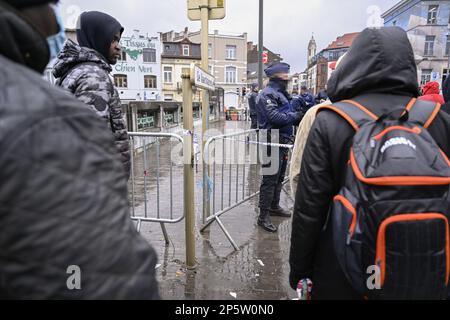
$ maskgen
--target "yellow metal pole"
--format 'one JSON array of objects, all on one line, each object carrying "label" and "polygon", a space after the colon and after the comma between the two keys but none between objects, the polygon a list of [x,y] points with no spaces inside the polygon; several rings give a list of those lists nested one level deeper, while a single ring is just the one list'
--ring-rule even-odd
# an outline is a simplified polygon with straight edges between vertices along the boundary
[{"label": "yellow metal pole", "polygon": [[189,68],[183,68],[182,73],[183,106],[184,122],[184,128],[185,132],[183,153],[184,157],[184,199],[185,221],[186,251],[186,265],[188,269],[195,269],[197,264],[196,260],[195,245],[195,229],[196,219],[195,215],[194,192],[195,187],[194,176],[194,163],[193,140],[194,125],[193,124],[193,107],[192,102],[193,94]]},{"label": "yellow metal pole", "polygon": [[[208,168],[205,162],[205,155],[206,133],[209,128],[209,92],[206,90],[202,90],[202,147],[203,189],[203,223],[205,223],[208,215],[209,203],[208,197],[209,185],[207,177],[208,175]],[[209,45],[209,0],[202,0],[200,7],[201,13],[201,53],[202,59],[201,66],[204,71],[209,72],[209,53],[208,49]]]}]

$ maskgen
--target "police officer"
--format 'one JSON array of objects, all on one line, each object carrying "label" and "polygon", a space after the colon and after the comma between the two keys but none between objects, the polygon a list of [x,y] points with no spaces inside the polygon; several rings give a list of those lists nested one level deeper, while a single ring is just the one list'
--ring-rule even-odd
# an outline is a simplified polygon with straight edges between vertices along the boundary
[{"label": "police officer", "polygon": [[258,127],[257,114],[257,105],[256,107],[259,88],[258,84],[254,83],[251,86],[251,91],[248,96],[248,100],[250,112],[251,125],[251,129],[257,129]]},{"label": "police officer", "polygon": [[[289,77],[290,67],[287,63],[275,63],[267,68],[265,71],[270,80],[267,86],[259,95],[257,101],[257,114],[259,129],[268,131],[268,142],[286,144],[292,144],[293,140],[293,126],[298,125],[303,115],[303,112],[295,112],[291,105],[291,98],[287,91]],[[258,225],[269,232],[277,232],[277,227],[272,224],[270,216],[289,217],[292,215],[280,207],[280,197],[287,167],[289,149],[285,148],[277,148],[279,154],[277,172],[272,175],[264,175],[262,181],[260,192],[260,215],[258,221]],[[276,140],[275,129],[278,130],[279,137],[279,141],[273,141]],[[263,167],[273,167],[277,164],[270,163],[268,166],[266,163]],[[270,152],[272,148],[268,147],[268,155],[271,156]]]}]

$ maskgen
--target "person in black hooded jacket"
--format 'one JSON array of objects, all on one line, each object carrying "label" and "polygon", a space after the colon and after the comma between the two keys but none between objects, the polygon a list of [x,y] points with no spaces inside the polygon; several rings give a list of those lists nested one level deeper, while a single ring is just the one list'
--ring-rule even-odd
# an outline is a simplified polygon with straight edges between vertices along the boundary
[{"label": "person in black hooded jacket", "polygon": [[49,61],[50,53],[46,38],[58,32],[54,11],[49,5],[50,0],[0,0],[0,182],[0,299],[159,299],[158,287],[155,275],[156,253],[146,240],[139,235],[130,219],[127,186],[111,135],[105,128],[104,122],[92,115],[92,111],[66,92],[42,80],[42,73]]},{"label": "person in black hooded jacket", "polygon": [[[350,285],[340,267],[334,252],[331,229],[327,223],[329,206],[343,184],[346,164],[349,158],[350,149],[355,132],[348,122],[333,112],[324,110],[318,116],[311,130],[305,150],[297,193],[292,225],[290,261],[290,284],[294,290],[300,280],[308,278],[313,280],[313,299],[362,299]],[[405,107],[413,97],[418,97],[419,91],[417,80],[417,71],[412,48],[405,31],[397,27],[387,27],[379,29],[365,29],[353,44],[348,53],[330,79],[328,85],[328,95],[333,103],[348,99],[356,101],[378,116],[395,109]],[[441,110],[428,130],[446,155],[450,155],[450,116]]]}]

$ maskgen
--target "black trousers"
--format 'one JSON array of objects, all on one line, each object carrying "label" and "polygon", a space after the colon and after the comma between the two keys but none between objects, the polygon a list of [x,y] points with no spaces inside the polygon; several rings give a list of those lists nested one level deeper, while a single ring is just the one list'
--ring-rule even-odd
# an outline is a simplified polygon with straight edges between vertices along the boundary
[{"label": "black trousers", "polygon": [[250,115],[251,123],[251,127],[252,131],[254,129],[258,129],[258,127],[257,116],[253,115]]},{"label": "black trousers", "polygon": [[[285,148],[278,148],[279,155],[278,164],[278,169],[276,174],[272,175],[267,175],[263,176],[260,191],[260,197],[259,206],[262,211],[266,211],[279,206],[283,181],[284,183],[288,162],[289,150]],[[263,165],[263,169],[264,168],[270,167],[271,163],[267,165]],[[269,149],[269,157],[270,155],[270,147]]]}]

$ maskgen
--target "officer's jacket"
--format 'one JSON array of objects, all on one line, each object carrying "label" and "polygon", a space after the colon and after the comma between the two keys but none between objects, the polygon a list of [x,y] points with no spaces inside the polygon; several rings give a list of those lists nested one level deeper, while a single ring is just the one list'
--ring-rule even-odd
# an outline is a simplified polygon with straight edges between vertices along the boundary
[{"label": "officer's jacket", "polygon": [[268,85],[259,95],[257,101],[257,112],[259,128],[268,130],[272,129],[276,129],[280,130],[280,137],[290,138],[293,134],[293,126],[299,123],[301,117],[299,113],[295,113],[288,98],[283,94],[279,84],[270,80]]}]

